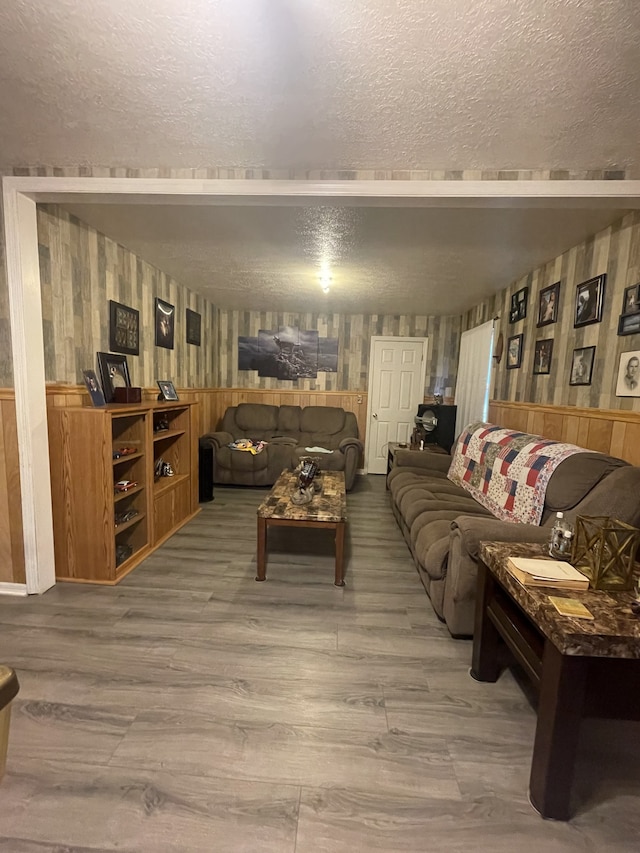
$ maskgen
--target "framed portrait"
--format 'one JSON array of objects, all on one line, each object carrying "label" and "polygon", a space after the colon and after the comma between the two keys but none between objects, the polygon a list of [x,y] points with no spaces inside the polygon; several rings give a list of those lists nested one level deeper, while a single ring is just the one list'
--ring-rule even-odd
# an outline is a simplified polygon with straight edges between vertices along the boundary
[{"label": "framed portrait", "polygon": [[525,318],[527,313],[528,291],[528,287],[523,287],[511,296],[510,317],[510,323],[515,323]]},{"label": "framed portrait", "polygon": [[534,352],[533,375],[543,375],[551,373],[551,362],[554,339],[545,339],[536,341]]},{"label": "framed portrait", "polygon": [[634,397],[640,397],[640,351],[629,351],[621,354],[619,363],[618,374],[616,389],[616,396]]},{"label": "framed portrait", "polygon": [[522,360],[523,340],[524,336],[523,333],[509,337],[507,343],[507,352],[506,365],[507,369],[520,368]]},{"label": "framed portrait", "polygon": [[106,402],[102,389],[99,384],[98,379],[94,370],[83,370],[83,377],[88,391],[90,395],[93,406],[99,407],[104,406]]},{"label": "framed portrait", "polygon": [[621,315],[631,315],[640,313],[640,303],[639,298],[640,284],[636,284],[625,288]]},{"label": "framed portrait", "polygon": [[201,314],[186,308],[186,343],[201,346]]},{"label": "framed portrait", "polygon": [[574,324],[574,328],[601,322],[602,318],[605,285],[606,283],[606,273],[583,282],[576,287],[576,294]]},{"label": "framed portrait", "polygon": [[111,353],[97,352],[97,358],[102,387],[106,402],[113,402],[115,394],[115,387],[131,387],[131,383],[126,356]]},{"label": "framed portrait", "polygon": [[178,395],[172,381],[166,380],[157,380],[157,382],[160,392],[158,396],[158,400],[171,401],[178,401]]},{"label": "framed portrait", "polygon": [[175,307],[156,296],[155,303],[155,343],[157,346],[169,349],[174,349],[175,311]]},{"label": "framed portrait", "polygon": [[110,299],[109,306],[110,323],[109,328],[109,348],[112,352],[139,355],[139,311],[114,301]]},{"label": "framed portrait", "polygon": [[539,328],[548,324],[557,322],[560,285],[559,281],[540,290],[539,298],[537,326]]},{"label": "framed portrait", "polygon": [[591,385],[596,346],[591,346],[573,349],[573,352],[569,385]]},{"label": "framed portrait", "polygon": [[635,314],[621,315],[618,321],[618,330],[617,335],[622,336],[636,334],[640,334],[640,313]]}]

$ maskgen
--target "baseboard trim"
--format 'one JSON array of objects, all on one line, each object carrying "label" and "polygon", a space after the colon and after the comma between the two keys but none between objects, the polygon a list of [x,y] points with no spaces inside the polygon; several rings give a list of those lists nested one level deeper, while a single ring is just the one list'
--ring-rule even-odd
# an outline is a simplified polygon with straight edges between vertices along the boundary
[{"label": "baseboard trim", "polygon": [[27,596],[27,589],[26,584],[14,583],[0,582],[0,594],[20,596]]}]

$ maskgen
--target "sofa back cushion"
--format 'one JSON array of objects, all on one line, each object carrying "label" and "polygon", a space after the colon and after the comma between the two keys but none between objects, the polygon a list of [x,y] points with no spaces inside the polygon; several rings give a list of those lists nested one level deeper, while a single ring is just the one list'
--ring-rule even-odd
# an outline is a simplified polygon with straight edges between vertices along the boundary
[{"label": "sofa back cushion", "polygon": [[302,409],[300,420],[300,428],[303,433],[321,435],[325,434],[330,435],[341,432],[345,424],[345,412],[343,408],[333,407],[309,406]]},{"label": "sofa back cushion", "polygon": [[622,460],[595,452],[585,452],[578,455],[571,456],[561,462],[551,476],[548,483],[545,498],[545,510],[554,513],[558,511],[566,511],[576,506],[600,481],[614,470],[628,464]]},{"label": "sofa back cushion", "polygon": [[245,432],[255,431],[261,434],[268,432],[274,433],[278,425],[278,407],[264,404],[242,403],[237,406],[235,420],[239,428]]},{"label": "sofa back cushion", "polygon": [[301,406],[281,405],[279,408],[277,428],[279,435],[297,437],[301,430],[300,424],[301,414]]}]

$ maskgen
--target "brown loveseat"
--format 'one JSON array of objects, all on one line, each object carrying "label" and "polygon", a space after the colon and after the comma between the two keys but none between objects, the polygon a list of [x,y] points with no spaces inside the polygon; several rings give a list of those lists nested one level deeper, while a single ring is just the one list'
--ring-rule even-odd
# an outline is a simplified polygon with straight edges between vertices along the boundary
[{"label": "brown loveseat", "polygon": [[[358,427],[355,415],[339,407],[309,406],[304,408],[287,405],[278,406],[249,403],[228,408],[222,420],[220,431],[210,433],[200,439],[214,448],[214,483],[259,486],[272,485],[283,470],[295,468],[302,456],[313,456],[319,459],[321,469],[344,471],[347,491],[353,487],[363,446],[358,437]],[[258,455],[232,449],[227,445],[240,438],[268,442]],[[313,452],[306,448],[324,448],[329,453]]]},{"label": "brown loveseat", "polygon": [[563,511],[567,519],[573,522],[578,514],[612,516],[635,526],[640,525],[640,468],[600,453],[586,452],[569,457],[559,464],[550,479],[547,487],[541,526],[498,520],[465,491],[447,478],[451,457],[417,451],[401,450],[395,454],[395,465],[387,477],[393,511],[413,556],[421,579],[437,615],[444,620],[453,636],[467,636],[473,633],[478,547],[481,540],[547,543],[556,512]]}]

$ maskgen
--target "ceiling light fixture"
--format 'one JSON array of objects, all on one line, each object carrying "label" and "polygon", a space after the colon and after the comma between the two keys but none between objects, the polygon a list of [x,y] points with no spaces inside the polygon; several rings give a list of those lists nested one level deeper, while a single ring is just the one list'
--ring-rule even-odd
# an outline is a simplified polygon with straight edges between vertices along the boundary
[{"label": "ceiling light fixture", "polygon": [[327,294],[330,290],[330,286],[332,278],[327,269],[325,268],[319,275],[320,280],[323,293]]}]

